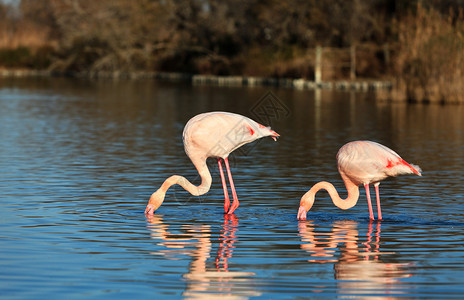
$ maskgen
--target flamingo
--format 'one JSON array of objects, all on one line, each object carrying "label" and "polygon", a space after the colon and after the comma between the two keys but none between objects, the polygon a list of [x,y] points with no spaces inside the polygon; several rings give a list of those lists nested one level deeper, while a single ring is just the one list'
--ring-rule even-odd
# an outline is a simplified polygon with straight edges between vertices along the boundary
[{"label": "flamingo", "polygon": [[[217,158],[225,199],[224,204],[224,209],[227,214],[232,214],[239,205],[238,199],[230,170],[228,159],[229,154],[243,145],[254,141],[263,137],[270,136],[276,141],[280,135],[274,131],[269,127],[264,126],[247,117],[241,115],[228,112],[210,112],[197,115],[190,119],[184,128],[183,135],[184,148],[187,155],[190,159],[197,170],[201,178],[201,185],[195,186],[182,176],[174,175],[166,179],[159,189],[152,194],[146,207],[145,214],[152,215],[158,209],[163,202],[167,191],[172,185],[177,184],[181,186],[193,195],[198,196],[205,194],[210,190],[212,179],[211,175],[206,163],[207,157],[213,157]],[[233,202],[231,206],[221,160],[224,160],[233,198]]]},{"label": "flamingo", "polygon": [[311,208],[315,200],[315,195],[319,190],[324,189],[328,192],[334,204],[341,209],[349,209],[356,205],[359,197],[359,185],[363,184],[365,188],[369,210],[369,216],[370,220],[374,220],[369,188],[369,184],[373,183],[375,188],[377,205],[378,220],[382,220],[379,191],[379,185],[381,181],[391,176],[396,176],[404,174],[415,174],[422,177],[420,167],[406,162],[395,152],[387,147],[375,142],[369,141],[354,141],[348,143],[341,147],[337,154],[338,170],[345,184],[348,194],[347,199],[341,199],[335,188],[331,183],[324,181],[317,183],[307,192],[301,198],[299,210],[297,216],[298,220],[306,220],[307,213]]}]

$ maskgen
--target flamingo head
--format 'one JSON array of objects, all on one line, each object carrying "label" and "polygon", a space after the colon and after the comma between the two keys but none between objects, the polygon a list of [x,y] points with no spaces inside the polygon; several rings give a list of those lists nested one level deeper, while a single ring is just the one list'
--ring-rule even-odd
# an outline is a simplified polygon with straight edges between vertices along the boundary
[{"label": "flamingo head", "polygon": [[165,193],[163,190],[159,189],[157,191],[152,194],[149,200],[149,202],[145,210],[145,214],[152,215],[153,215],[156,210],[160,207],[163,202],[165,197]]},{"label": "flamingo head", "polygon": [[300,201],[300,206],[298,211],[297,218],[299,220],[306,220],[307,214],[308,211],[312,208],[314,201],[314,195],[315,195],[311,190],[302,196],[302,197]]}]

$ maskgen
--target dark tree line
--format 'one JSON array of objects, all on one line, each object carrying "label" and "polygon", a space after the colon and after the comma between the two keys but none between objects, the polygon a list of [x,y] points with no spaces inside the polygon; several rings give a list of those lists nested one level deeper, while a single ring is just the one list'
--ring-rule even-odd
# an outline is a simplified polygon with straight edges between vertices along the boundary
[{"label": "dark tree line", "polygon": [[[21,38],[14,44],[27,47],[31,58],[38,53],[47,58],[42,65],[53,70],[83,72],[147,70],[221,74],[240,74],[272,76],[310,77],[313,51],[314,47],[346,48],[354,45],[360,46],[382,47],[388,43],[393,52],[398,48],[400,23],[416,13],[418,7],[434,10],[446,17],[452,15],[457,18],[464,5],[464,0],[293,0],[286,1],[272,0],[21,0],[17,8],[0,5],[0,34]],[[373,50],[365,59],[366,70],[374,69],[381,64],[369,61],[386,60],[378,50]],[[13,48],[4,39],[0,38],[0,48]],[[384,73],[384,69],[376,73],[366,73],[365,76]],[[5,62],[0,53],[0,65]],[[41,35],[40,41],[30,42]],[[340,63],[334,58],[332,65]]]}]

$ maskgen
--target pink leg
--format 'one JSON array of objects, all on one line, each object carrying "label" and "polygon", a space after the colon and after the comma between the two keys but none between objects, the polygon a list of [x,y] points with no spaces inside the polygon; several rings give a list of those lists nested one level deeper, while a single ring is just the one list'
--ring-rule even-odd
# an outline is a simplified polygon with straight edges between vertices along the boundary
[{"label": "pink leg", "polygon": [[219,171],[220,173],[222,183],[224,194],[225,199],[224,203],[224,207],[225,213],[227,213],[229,209],[230,205],[230,202],[227,187],[224,174],[223,172],[222,163],[220,158],[218,158]]},{"label": "pink leg", "polygon": [[233,197],[233,202],[228,212],[228,214],[232,214],[239,205],[239,203],[232,177],[229,165],[228,158],[225,158],[224,160],[226,167],[227,172],[232,193]]},{"label": "pink leg", "polygon": [[375,185],[376,197],[377,204],[378,216],[378,220],[382,220],[381,209],[380,199],[379,190],[379,184],[375,184],[374,187]]},{"label": "pink leg", "polygon": [[366,192],[367,199],[369,210],[369,216],[370,220],[374,220],[373,211],[371,201],[370,195],[369,186],[368,184],[364,184],[364,185]]}]

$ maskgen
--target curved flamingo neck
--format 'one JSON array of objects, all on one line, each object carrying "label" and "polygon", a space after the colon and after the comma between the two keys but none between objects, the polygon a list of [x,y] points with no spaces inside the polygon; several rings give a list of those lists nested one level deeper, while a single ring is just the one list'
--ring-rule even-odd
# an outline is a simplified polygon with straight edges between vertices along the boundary
[{"label": "curved flamingo neck", "polygon": [[300,206],[304,207],[306,211],[309,211],[313,205],[315,200],[315,196],[318,191],[322,189],[326,190],[329,194],[335,206],[345,210],[351,208],[356,205],[359,198],[359,187],[349,179],[342,175],[348,194],[347,199],[342,199],[339,195],[335,187],[331,183],[324,181],[318,183],[313,186],[308,192],[303,195],[300,202]]},{"label": "curved flamingo neck", "polygon": [[166,193],[171,186],[177,184],[194,196],[199,196],[204,194],[208,192],[211,186],[212,182],[212,178],[206,163],[206,159],[198,160],[193,160],[192,158],[192,162],[195,166],[201,178],[201,184],[197,186],[194,185],[188,180],[184,177],[179,175],[173,175],[166,179],[162,185],[157,191],[153,193],[149,200],[149,204],[151,204],[155,207],[155,211],[163,203]]}]

